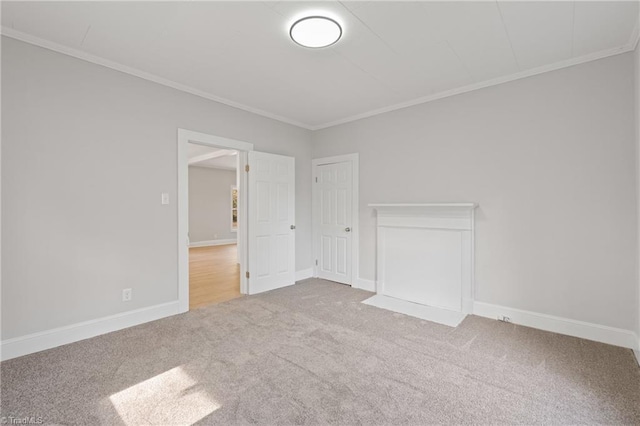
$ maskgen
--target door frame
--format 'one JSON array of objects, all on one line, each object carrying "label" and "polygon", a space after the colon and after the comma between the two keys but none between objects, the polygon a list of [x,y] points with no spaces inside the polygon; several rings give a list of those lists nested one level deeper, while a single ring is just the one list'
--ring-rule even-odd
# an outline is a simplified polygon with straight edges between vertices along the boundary
[{"label": "door frame", "polygon": [[178,219],[178,292],[179,312],[181,313],[189,311],[189,240],[188,236],[189,224],[189,192],[188,147],[189,143],[219,148],[238,150],[238,163],[237,176],[239,192],[239,224],[237,238],[238,255],[240,266],[240,292],[248,295],[248,280],[246,279],[248,242],[247,226],[249,210],[247,206],[247,176],[243,171],[248,163],[248,152],[253,150],[253,144],[228,138],[177,128],[177,154],[178,162],[177,166],[178,178],[177,197]]},{"label": "door frame", "polygon": [[312,243],[314,258],[313,267],[314,273],[314,277],[318,277],[318,263],[320,255],[320,205],[319,198],[320,194],[315,184],[318,176],[318,167],[323,165],[346,162],[350,162],[352,167],[352,214],[351,275],[350,279],[352,288],[360,288],[359,281],[359,153],[348,154],[314,159],[312,161]]}]

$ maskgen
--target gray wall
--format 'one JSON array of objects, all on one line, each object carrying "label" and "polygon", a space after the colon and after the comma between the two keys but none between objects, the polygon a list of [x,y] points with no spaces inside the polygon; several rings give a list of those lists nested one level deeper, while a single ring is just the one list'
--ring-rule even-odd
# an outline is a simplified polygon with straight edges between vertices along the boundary
[{"label": "gray wall", "polygon": [[380,115],[316,132],[312,134],[313,158],[360,152],[360,277],[375,279],[375,215],[368,203],[478,202],[476,241],[476,296],[479,301],[631,330],[637,329],[637,232],[633,54],[625,54]]},{"label": "gray wall", "polygon": [[191,243],[221,239],[237,239],[237,232],[231,232],[231,187],[236,185],[236,171],[189,166],[189,231]]},{"label": "gray wall", "polygon": [[[7,38],[2,36],[2,265],[2,339],[10,338],[170,301],[177,300],[177,128],[183,128],[254,143],[256,150],[296,157],[296,266],[299,271],[311,267],[310,185],[311,177],[309,131],[216,103],[100,66]],[[128,287],[133,288],[133,301],[126,303],[121,302],[121,290]],[[163,206],[160,202],[161,192],[169,192],[171,204]]]},{"label": "gray wall", "polygon": [[[636,151],[633,54],[626,54],[393,112],[314,133],[187,94],[93,64],[3,37],[2,42],[2,288],[2,339],[6,339],[177,299],[176,127],[252,142],[256,150],[296,156],[297,270],[311,267],[310,196],[311,137],[314,157],[361,152],[361,277],[374,279],[375,215],[366,205],[373,202],[479,201],[477,229],[477,298],[481,301],[640,331],[638,281]],[[134,288],[133,302],[121,303],[121,289]],[[160,192],[170,192],[171,205],[160,206]]]},{"label": "gray wall", "polygon": [[[635,85],[635,113],[636,135],[636,155],[637,160],[636,167],[638,211],[638,221],[640,224],[640,45],[637,45],[634,54],[635,61],[634,65]],[[637,298],[638,302],[637,321],[637,333],[640,339],[640,252],[637,260],[638,262],[638,293]],[[639,224],[638,235],[638,246],[640,250],[640,226]]]}]

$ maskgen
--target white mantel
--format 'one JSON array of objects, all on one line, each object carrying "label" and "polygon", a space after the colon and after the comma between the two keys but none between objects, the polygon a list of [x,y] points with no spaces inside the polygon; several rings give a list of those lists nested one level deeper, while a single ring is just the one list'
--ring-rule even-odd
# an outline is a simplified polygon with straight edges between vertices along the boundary
[{"label": "white mantel", "polygon": [[377,212],[377,268],[376,295],[364,303],[453,326],[457,326],[472,309],[473,300],[474,242],[474,214],[477,203],[426,203],[422,204],[370,204]]}]

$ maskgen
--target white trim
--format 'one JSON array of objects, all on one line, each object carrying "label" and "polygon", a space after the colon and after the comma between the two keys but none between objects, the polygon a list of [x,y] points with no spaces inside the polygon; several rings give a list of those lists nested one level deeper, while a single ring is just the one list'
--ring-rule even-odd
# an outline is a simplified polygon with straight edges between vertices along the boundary
[{"label": "white trim", "polygon": [[189,86],[146,72],[66,46],[3,26],[0,29],[2,35],[79,59],[106,67],[216,102],[312,131],[319,130],[397,110],[476,90],[501,84],[605,58],[612,56],[634,51],[640,37],[640,30],[636,29],[632,34],[630,41],[624,46],[605,50],[516,73],[438,93],[355,115],[323,124],[315,125],[306,124],[290,118],[278,115],[217,96]]},{"label": "white trim", "polygon": [[180,310],[178,300],[166,303],[134,310],[92,320],[82,322],[45,331],[5,340],[0,343],[0,357],[2,361],[64,345],[115,331],[178,314]]},{"label": "white trim", "polygon": [[402,109],[469,92],[541,74],[617,55],[629,52],[635,49],[630,44],[621,47],[605,50],[547,65],[488,80],[441,92],[407,101],[374,110],[326,123],[311,127],[310,130],[319,130],[343,124]]},{"label": "white trim", "polygon": [[361,302],[364,304],[414,317],[425,320],[452,327],[457,327],[465,318],[467,314],[451,310],[425,305],[391,297],[380,294],[377,294]]},{"label": "white trim", "polygon": [[188,232],[189,228],[188,169],[188,142],[212,147],[233,149],[238,151],[238,156],[239,204],[238,215],[239,213],[238,245],[240,269],[240,290],[242,294],[248,294],[248,283],[246,278],[247,262],[247,193],[247,182],[245,169],[248,159],[247,153],[253,150],[253,144],[236,140],[183,129],[178,128],[177,133],[178,167],[178,196],[178,299],[180,306],[180,312],[187,312],[189,308],[189,243]]},{"label": "white trim", "polygon": [[[640,350],[633,350],[635,357],[639,367],[640,367]],[[639,344],[640,346],[640,341]]]},{"label": "white trim", "polygon": [[312,268],[308,268],[303,270],[297,271],[295,273],[295,280],[296,282],[311,278],[314,276],[314,269]]},{"label": "white trim", "polygon": [[190,248],[197,247],[202,247],[215,246],[224,245],[237,244],[237,239],[218,239],[214,240],[208,240],[196,242],[190,242],[189,246]]},{"label": "white trim", "polygon": [[491,304],[475,301],[472,314],[493,319],[504,316],[509,317],[511,322],[521,325],[538,329],[623,347],[635,350],[638,350],[638,336],[632,331],[549,315]]},{"label": "white trim", "polygon": [[352,287],[371,292],[376,292],[376,284],[374,280],[363,279],[363,278],[358,277],[355,281],[355,282],[352,286]]},{"label": "white trim", "polygon": [[319,227],[317,222],[319,221],[317,199],[318,195],[315,180],[317,176],[317,167],[324,164],[344,162],[351,162],[352,170],[352,223],[351,228],[352,236],[351,279],[351,287],[359,281],[359,153],[348,154],[335,156],[312,159],[312,245],[314,257],[313,263],[314,277],[318,277],[318,269],[315,260],[319,258]]},{"label": "white trim", "polygon": [[232,107],[288,124],[306,129],[311,130],[310,126],[295,120],[242,104],[225,98],[220,97],[204,91],[131,67],[67,46],[3,26],[1,28],[1,34],[8,37],[82,60],[109,68],[187,93]]},{"label": "white trim", "polygon": [[471,203],[463,202],[461,203],[376,203],[368,204],[368,207],[385,211],[390,210],[410,210],[414,211],[439,209],[460,210],[467,210],[472,211],[479,206],[477,203]]},{"label": "white trim", "polygon": [[253,150],[253,144],[246,142],[219,136],[178,128],[178,137],[184,141],[207,146],[228,148],[239,151],[245,151],[245,152]]}]

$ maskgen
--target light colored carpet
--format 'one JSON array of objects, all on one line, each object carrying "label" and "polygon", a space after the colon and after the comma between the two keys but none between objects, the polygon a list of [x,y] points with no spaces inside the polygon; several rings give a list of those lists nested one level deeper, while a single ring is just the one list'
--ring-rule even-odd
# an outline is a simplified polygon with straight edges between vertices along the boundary
[{"label": "light colored carpet", "polygon": [[256,296],[248,297],[1,363],[1,416],[41,416],[46,423],[130,425],[145,424],[432,424],[436,423],[547,424],[640,424],[640,371],[630,350],[471,316],[455,329],[360,304],[372,294],[321,280],[309,280],[301,284]]}]

